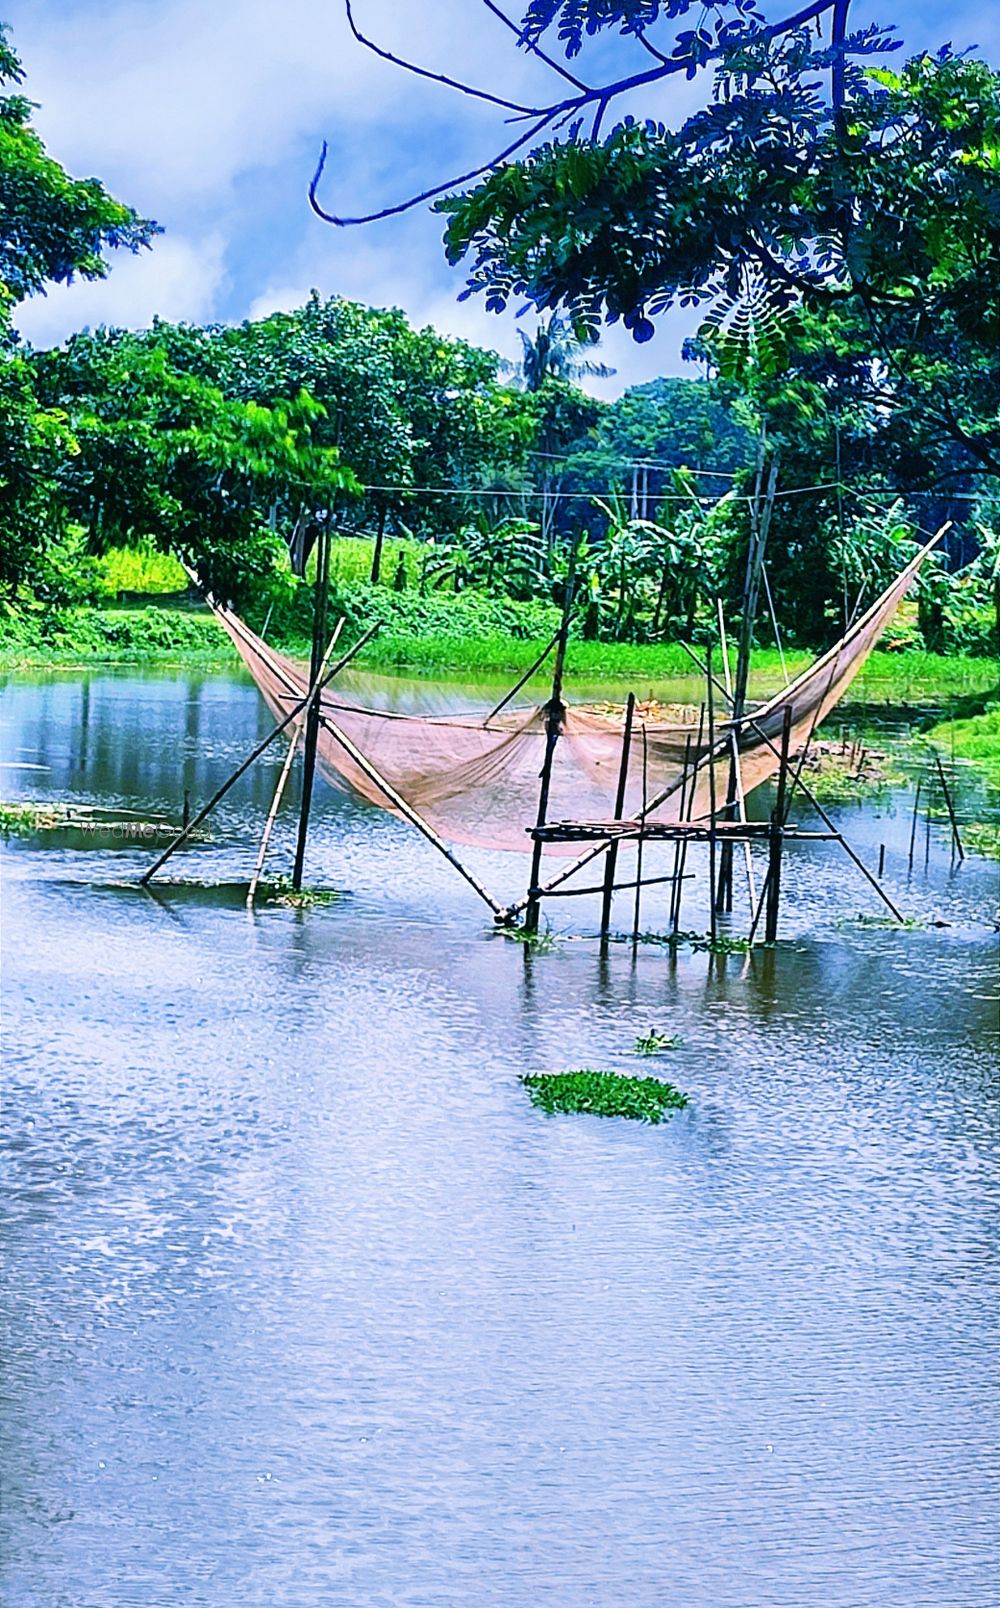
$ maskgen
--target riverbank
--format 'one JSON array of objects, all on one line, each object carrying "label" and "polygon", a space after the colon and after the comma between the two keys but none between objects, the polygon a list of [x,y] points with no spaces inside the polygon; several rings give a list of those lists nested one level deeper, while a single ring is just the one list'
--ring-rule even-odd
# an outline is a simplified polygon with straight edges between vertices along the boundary
[{"label": "riverbank", "polygon": [[941,751],[943,756],[970,762],[980,770],[993,787],[1000,789],[1000,703],[975,716],[941,723],[927,733],[928,741]]},{"label": "riverbank", "polygon": [[[9,616],[0,621],[0,672],[132,664],[148,668],[230,668],[238,661],[235,651],[209,610],[195,602],[175,599],[67,610],[51,621],[40,614]],[[382,630],[356,661],[362,668],[455,678],[524,673],[543,650],[556,613],[539,605],[460,598],[425,598],[419,611],[399,608],[393,592],[379,593]],[[874,652],[855,684],[854,700],[877,705],[949,704],[961,698],[988,692],[998,679],[991,659],[931,654],[913,649]],[[650,681],[691,675],[693,666],[680,644],[628,644],[576,640],[570,650],[570,672],[589,679]],[[778,651],[764,648],[754,654],[753,675],[779,686],[784,676]],[[293,625],[267,633],[273,646],[306,657],[309,642]],[[783,669],[792,677],[808,666],[814,656],[806,650],[786,652]],[[349,621],[345,642],[361,631],[357,619]]]}]

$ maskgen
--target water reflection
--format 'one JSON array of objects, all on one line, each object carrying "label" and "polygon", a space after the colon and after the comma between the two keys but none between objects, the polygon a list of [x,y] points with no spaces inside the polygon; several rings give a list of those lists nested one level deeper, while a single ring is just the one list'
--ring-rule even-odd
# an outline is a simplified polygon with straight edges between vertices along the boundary
[{"label": "water reflection", "polygon": [[[10,846],[4,856],[6,1056],[3,1593],[12,1606],[379,1603],[733,1608],[983,1608],[995,1600],[998,1151],[994,937],[981,919],[993,873],[972,861],[954,878],[940,838],[907,894],[918,911],[946,910],[952,927],[900,933],[835,922],[869,905],[851,866],[818,847],[796,856],[779,951],[721,957],[573,941],[537,955],[492,933],[467,889],[401,824],[323,792],[318,797],[313,872],[351,892],[329,909],[246,916],[240,906],[109,889],[144,864],[144,852]],[[5,688],[4,753],[49,769],[7,772],[24,792],[174,808],[184,785],[203,798],[263,728],[257,696],[240,681],[91,677],[87,700],[76,682]],[[517,1081],[524,1070],[589,1065],[634,1069],[633,1039],[652,1025],[684,1041],[654,1065],[691,1094],[691,1108],[660,1129],[539,1117]],[[227,800],[220,841],[187,857],[189,873],[245,877],[279,758]],[[850,811],[851,834],[866,853],[889,833],[888,877],[905,889],[907,812]],[[488,881],[517,893],[525,868],[484,855]],[[683,922],[704,926],[702,865]],[[573,928],[592,931],[597,909],[573,900]],[[649,926],[663,924],[667,894],[649,901]]]}]

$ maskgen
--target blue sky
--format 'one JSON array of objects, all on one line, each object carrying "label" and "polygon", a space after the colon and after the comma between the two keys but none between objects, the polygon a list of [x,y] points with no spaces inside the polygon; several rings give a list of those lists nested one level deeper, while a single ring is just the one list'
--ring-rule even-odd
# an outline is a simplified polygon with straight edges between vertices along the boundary
[{"label": "blue sky", "polygon": [[[323,200],[333,210],[368,211],[483,160],[503,142],[502,115],[408,76],[361,50],[347,32],[341,0],[8,0],[3,10],[27,70],[26,92],[41,105],[35,121],[51,152],[77,175],[97,174],[118,196],[161,223],[166,233],[139,259],[120,254],[106,283],[57,288],[21,309],[20,327],[35,344],[52,344],[87,324],[110,323],[141,327],[157,313],[168,319],[235,321],[300,304],[312,287],[379,305],[400,305],[412,319],[513,355],[518,346],[514,318],[489,316],[476,299],[458,304],[463,277],[443,262],[440,219],[424,211],[357,230],[334,230],[311,215],[304,196],[322,138],[331,144]],[[477,0],[356,0],[356,13],[367,32],[398,52],[519,99],[547,94],[548,72],[518,52],[513,39]],[[908,0],[903,31],[908,48],[975,45],[993,62],[1000,53],[1000,20],[982,0]],[[655,341],[639,349],[621,330],[609,333],[602,355],[618,375],[592,388],[608,395],[658,374],[683,372],[679,352],[691,315],[679,313],[661,321]],[[671,121],[684,114],[696,90],[675,79],[641,108]],[[905,14],[900,0],[864,1],[864,13],[892,23]]]}]

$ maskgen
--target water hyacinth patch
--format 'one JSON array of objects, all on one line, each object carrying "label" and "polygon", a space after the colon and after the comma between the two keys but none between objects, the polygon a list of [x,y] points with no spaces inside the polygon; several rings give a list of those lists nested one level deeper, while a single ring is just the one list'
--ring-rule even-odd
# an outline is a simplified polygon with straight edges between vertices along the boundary
[{"label": "water hyacinth patch", "polygon": [[638,1078],[612,1072],[582,1069],[558,1074],[530,1074],[521,1079],[533,1103],[547,1114],[592,1114],[607,1117],[621,1117],[656,1124],[688,1105],[688,1097],[669,1083],[651,1077]]}]

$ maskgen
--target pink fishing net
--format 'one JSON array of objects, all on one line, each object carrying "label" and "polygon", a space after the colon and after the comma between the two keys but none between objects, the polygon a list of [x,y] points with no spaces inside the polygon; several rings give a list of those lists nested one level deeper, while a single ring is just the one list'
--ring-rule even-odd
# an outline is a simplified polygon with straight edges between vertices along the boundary
[{"label": "pink fishing net", "polygon": [[[523,851],[532,847],[528,831],[535,824],[546,741],[545,708],[499,715],[487,724],[477,715],[417,716],[373,710],[342,696],[333,683],[322,695],[317,763],[331,785],[399,815],[403,813],[379,782],[384,782],[442,837],[455,844]],[[738,735],[742,788],[746,795],[776,772],[786,708],[791,710],[791,750],[798,750],[847,690],[893,615],[929,548],[925,548],[839,643],[780,694],[745,718]],[[630,743],[623,818],[667,821],[708,817],[714,768],[717,806],[724,804],[734,729],[725,719],[717,722],[712,763],[707,729],[698,743],[697,714],[687,723],[662,724],[637,712]],[[612,819],[623,750],[623,721],[585,708],[566,707],[554,756],[547,821],[606,821]],[[309,691],[307,667],[273,651],[229,610],[215,610],[274,714],[282,716]],[[552,845],[546,852],[573,854],[573,845]]]}]

